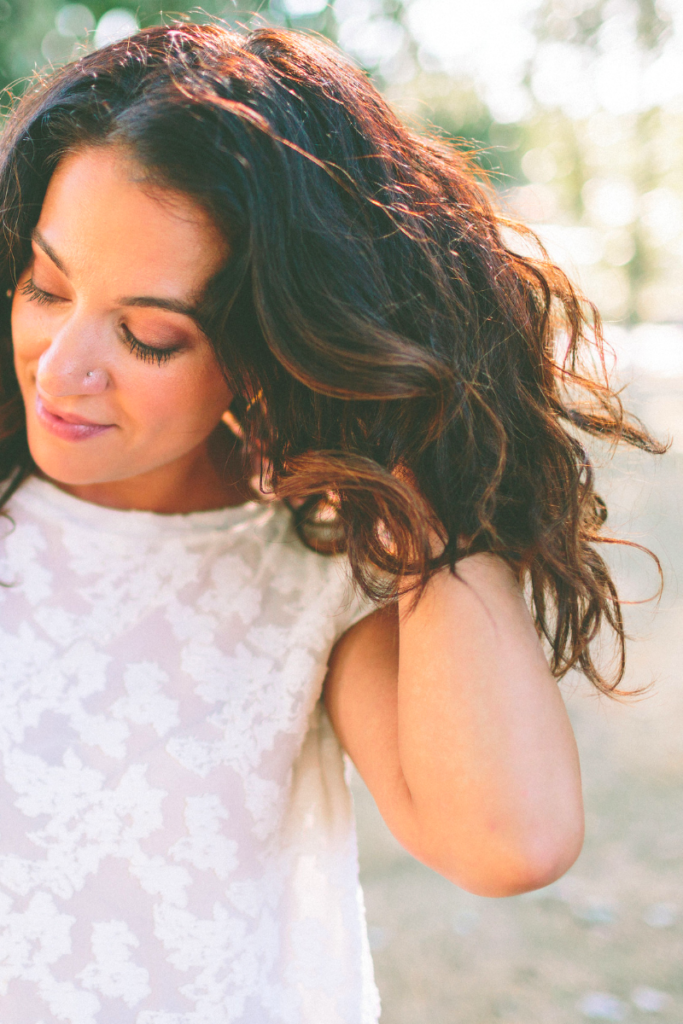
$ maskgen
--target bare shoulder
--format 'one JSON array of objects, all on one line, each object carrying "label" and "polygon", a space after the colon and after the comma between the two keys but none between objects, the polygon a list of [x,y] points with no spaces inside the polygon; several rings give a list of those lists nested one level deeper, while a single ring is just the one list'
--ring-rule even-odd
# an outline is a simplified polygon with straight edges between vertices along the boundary
[{"label": "bare shoulder", "polygon": [[363,673],[377,669],[378,664],[388,661],[397,671],[399,634],[398,611],[396,604],[377,609],[358,621],[339,638],[330,655],[325,690],[327,699],[330,689],[340,684],[343,679],[352,674]]},{"label": "bare shoulder", "polygon": [[388,765],[394,764],[393,776],[400,772],[396,755],[397,727],[397,701],[399,658],[399,623],[396,606],[376,610],[358,622],[341,637],[333,650],[324,689],[325,705],[340,743],[351,757],[363,778],[374,789],[374,783],[381,788],[382,782],[376,778],[378,764],[384,772]]}]

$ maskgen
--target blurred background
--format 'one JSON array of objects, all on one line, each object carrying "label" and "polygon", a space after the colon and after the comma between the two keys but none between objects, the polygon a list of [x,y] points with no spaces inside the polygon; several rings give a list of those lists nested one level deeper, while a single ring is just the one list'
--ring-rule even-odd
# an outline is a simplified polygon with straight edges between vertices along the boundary
[{"label": "blurred background", "polygon": [[57,0],[0,0],[0,85],[18,90],[33,73],[162,20],[222,18],[229,26],[274,24],[319,32],[339,43],[367,71],[409,124],[431,127],[475,150],[507,210],[533,224],[551,253],[576,278],[604,315],[614,371],[627,403],[672,448],[664,458],[594,450],[613,533],[651,547],[661,559],[667,582],[660,602],[641,602],[658,587],[651,561],[632,549],[610,555],[621,589],[631,602],[625,612],[631,636],[627,687],[654,683],[646,697],[620,703],[597,697],[577,678],[562,683],[579,742],[584,770],[588,831],[584,853],[565,878],[539,893],[505,900],[487,900],[464,893],[412,860],[387,833],[365,788],[355,780],[363,883],[385,1024],[574,1024],[586,1020],[683,1022],[683,535],[683,0],[242,0],[160,10],[157,0],[115,8],[105,1],[65,5]]}]

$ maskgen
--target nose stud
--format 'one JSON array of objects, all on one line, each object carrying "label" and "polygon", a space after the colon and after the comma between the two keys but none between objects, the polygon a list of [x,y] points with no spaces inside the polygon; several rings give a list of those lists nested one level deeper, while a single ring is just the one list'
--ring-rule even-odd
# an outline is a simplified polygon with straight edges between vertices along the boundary
[{"label": "nose stud", "polygon": [[93,371],[87,371],[86,376],[87,377],[89,378],[93,376]]}]

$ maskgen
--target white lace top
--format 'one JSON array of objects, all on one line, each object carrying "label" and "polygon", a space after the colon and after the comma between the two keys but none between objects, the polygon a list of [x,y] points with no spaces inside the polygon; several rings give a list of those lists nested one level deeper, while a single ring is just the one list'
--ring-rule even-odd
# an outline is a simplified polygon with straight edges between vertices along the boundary
[{"label": "white lace top", "polygon": [[29,479],[8,505],[15,524],[0,524],[0,628],[0,1016],[4,1024],[365,1024],[377,1021],[378,1009],[359,890],[354,825],[340,748],[318,701],[329,651],[336,637],[369,609],[352,594],[344,561],[309,553],[294,535],[286,508],[253,504],[221,511],[169,516],[108,509],[80,501],[41,480]]}]

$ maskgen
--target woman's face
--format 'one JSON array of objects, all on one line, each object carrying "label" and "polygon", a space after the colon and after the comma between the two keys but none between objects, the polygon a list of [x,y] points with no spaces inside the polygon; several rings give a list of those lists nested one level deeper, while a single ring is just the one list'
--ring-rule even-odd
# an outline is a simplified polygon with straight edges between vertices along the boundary
[{"label": "woman's face", "polygon": [[[208,442],[231,398],[212,349],[192,315],[207,283],[227,257],[225,242],[206,214],[189,199],[169,192],[150,193],[134,180],[141,172],[121,148],[106,147],[84,149],[63,159],[51,179],[34,236],[32,260],[20,277],[13,301],[12,328],[16,370],[25,405],[29,446],[36,464],[49,477],[77,493],[106,503],[121,504],[114,493],[123,481],[160,492],[183,486],[209,471]],[[131,499],[141,507],[154,507],[143,497]]]}]

